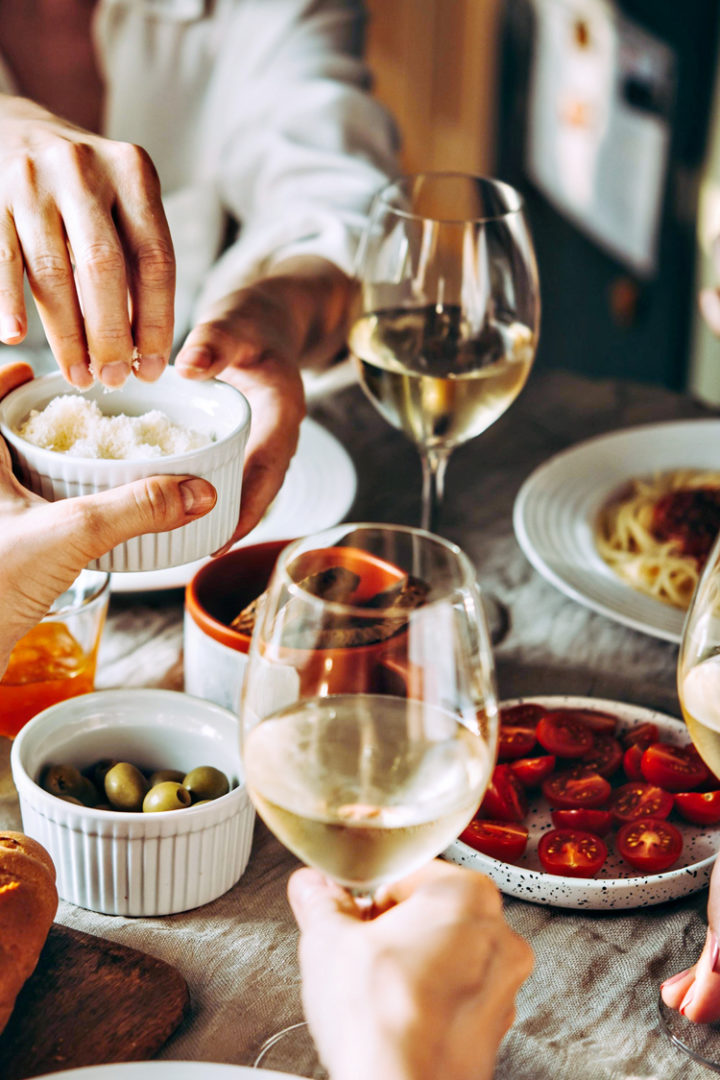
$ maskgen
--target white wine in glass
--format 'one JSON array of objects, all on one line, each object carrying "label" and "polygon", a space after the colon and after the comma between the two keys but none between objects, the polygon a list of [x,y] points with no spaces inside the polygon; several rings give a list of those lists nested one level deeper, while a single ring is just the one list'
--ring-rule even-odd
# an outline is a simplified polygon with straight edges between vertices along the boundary
[{"label": "white wine in glass", "polygon": [[[472,818],[481,801],[493,767],[497,740],[497,704],[493,658],[479,589],[471,562],[457,546],[422,530],[392,525],[344,524],[292,543],[282,552],[257,615],[248,660],[241,705],[244,770],[249,793],[264,822],[291,851],[347,889],[368,909],[375,891],[417,869],[444,850]],[[262,1054],[261,1064],[280,1068],[280,1060]],[[273,1050],[280,1045],[274,1036],[267,1045]]]},{"label": "white wine in glass", "polygon": [[[720,537],[710,553],[691,602],[684,625],[677,666],[677,686],[682,712],[695,747],[714,776],[720,776]],[[668,1007],[660,996],[658,1008],[662,1028],[676,1045],[694,1059],[720,1073],[720,1000],[717,1005],[718,1022],[710,1024],[697,1023]],[[710,893],[710,904],[717,893],[720,863],[715,862]],[[681,968],[688,968],[698,960],[697,956],[681,960]],[[693,992],[696,997],[707,992],[707,985]]]},{"label": "white wine in glass", "polygon": [[539,327],[539,289],[534,250],[520,195],[510,186],[497,180],[452,173],[424,173],[400,178],[382,189],[375,198],[359,248],[356,269],[359,292],[356,315],[349,336],[349,349],[356,360],[362,388],[387,421],[403,432],[417,445],[423,466],[422,528],[437,530],[447,463],[453,448],[481,434],[503,414],[524,387],[535,356]]}]

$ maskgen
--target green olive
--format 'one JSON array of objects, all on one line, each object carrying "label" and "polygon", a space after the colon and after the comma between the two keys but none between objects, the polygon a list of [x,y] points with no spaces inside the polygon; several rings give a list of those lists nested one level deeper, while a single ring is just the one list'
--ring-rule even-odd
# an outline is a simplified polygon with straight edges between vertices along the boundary
[{"label": "green olive", "polygon": [[125,762],[119,762],[108,771],[105,778],[105,794],[112,807],[117,810],[128,811],[141,811],[144,797],[148,790],[148,781],[135,765]]},{"label": "green olive", "polygon": [[187,808],[191,803],[191,795],[182,784],[172,781],[164,781],[151,788],[145,796],[142,805],[143,813],[170,811]]},{"label": "green olive", "polygon": [[163,782],[169,782],[182,783],[184,775],[182,771],[170,769],[160,769],[151,773],[149,777],[149,784],[151,788]]},{"label": "green olive", "polygon": [[184,776],[183,784],[191,794],[194,802],[216,799],[226,794],[229,790],[229,783],[225,774],[213,766],[200,766],[193,769]]},{"label": "green olive", "polygon": [[51,765],[45,771],[42,777],[41,783],[45,790],[58,797],[71,796],[84,805],[93,806],[98,800],[98,794],[92,782],[82,775],[78,769],[70,765]]}]

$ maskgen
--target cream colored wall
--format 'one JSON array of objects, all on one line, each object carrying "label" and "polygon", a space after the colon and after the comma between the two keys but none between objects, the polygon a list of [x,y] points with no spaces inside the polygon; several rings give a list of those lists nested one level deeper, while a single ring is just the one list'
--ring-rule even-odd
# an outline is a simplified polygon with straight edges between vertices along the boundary
[{"label": "cream colored wall", "polygon": [[494,163],[494,111],[499,54],[497,38],[501,0],[366,0],[370,18],[368,33],[368,59],[374,74],[376,95],[392,110],[403,136],[402,167],[407,172],[426,170],[455,170],[492,174]]}]

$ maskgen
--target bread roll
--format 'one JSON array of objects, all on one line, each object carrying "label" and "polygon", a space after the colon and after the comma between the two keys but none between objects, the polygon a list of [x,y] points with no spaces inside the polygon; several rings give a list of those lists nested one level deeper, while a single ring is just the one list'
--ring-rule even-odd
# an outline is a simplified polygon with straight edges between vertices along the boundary
[{"label": "bread roll", "polygon": [[34,970],[56,913],[58,900],[55,884],[55,868],[46,850],[40,844],[21,833],[0,830],[0,1033],[4,1028],[13,1010],[17,996],[25,982]]}]

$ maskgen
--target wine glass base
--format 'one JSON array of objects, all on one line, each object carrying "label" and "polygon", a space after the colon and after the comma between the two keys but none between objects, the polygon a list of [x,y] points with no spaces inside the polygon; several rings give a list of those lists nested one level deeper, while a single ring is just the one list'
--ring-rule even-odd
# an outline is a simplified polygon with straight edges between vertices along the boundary
[{"label": "wine glass base", "polygon": [[303,1021],[289,1026],[270,1036],[262,1045],[251,1067],[292,1074],[312,1080],[329,1080],[329,1074],[320,1061],[307,1023]]},{"label": "wine glass base", "polygon": [[696,1023],[682,1016],[677,1010],[669,1008],[659,994],[657,1007],[660,1027],[674,1045],[694,1060],[720,1075],[720,1022],[709,1024]]}]

